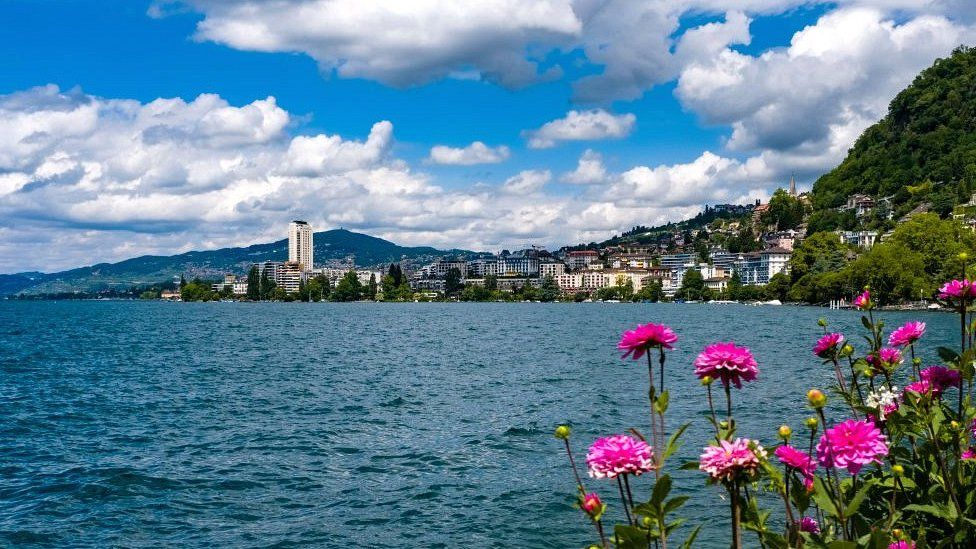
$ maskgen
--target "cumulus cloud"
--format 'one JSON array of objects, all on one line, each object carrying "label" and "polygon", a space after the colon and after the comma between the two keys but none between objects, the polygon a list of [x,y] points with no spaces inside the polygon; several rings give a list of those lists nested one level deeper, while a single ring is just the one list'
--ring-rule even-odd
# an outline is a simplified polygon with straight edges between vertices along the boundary
[{"label": "cumulus cloud", "polygon": [[534,130],[526,130],[522,135],[528,139],[528,147],[536,149],[550,148],[562,141],[571,141],[613,139],[623,138],[630,135],[637,117],[631,113],[615,115],[602,109],[594,109],[585,111],[570,110],[564,118],[553,120]]},{"label": "cumulus cloud", "polygon": [[560,179],[567,183],[584,185],[602,183],[607,180],[607,173],[603,163],[601,155],[591,149],[587,149],[579,159],[576,169],[563,175]]},{"label": "cumulus cloud", "polygon": [[882,117],[895,94],[910,83],[916,74],[938,57],[947,55],[955,45],[976,39],[973,28],[936,15],[920,15],[899,23],[874,8],[852,7],[836,10],[824,15],[814,24],[796,33],[787,48],[772,50],[753,56],[725,47],[712,56],[699,56],[683,69],[678,80],[676,95],[685,107],[696,113],[708,124],[729,125],[733,130],[726,146],[735,151],[758,151],[770,165],[792,160],[801,164],[806,161],[814,171],[827,169],[841,159],[861,131]]},{"label": "cumulus cloud", "polygon": [[[282,239],[288,219],[306,218],[318,229],[342,226],[408,244],[491,249],[534,243],[550,245],[608,237],[622,228],[677,219],[697,209],[703,200],[734,195],[721,189],[748,179],[738,161],[710,157],[693,163],[631,170],[595,181],[602,165],[596,153],[583,153],[579,174],[590,173],[589,184],[575,194],[549,192],[550,170],[524,170],[499,183],[447,189],[392,155],[393,127],[388,121],[377,122],[363,141],[327,134],[295,135],[294,117],[269,97],[236,107],[215,95],[202,95],[193,100],[159,99],[149,102],[95,97],[50,85],[0,97],[0,272],[49,271],[146,254],[165,254]],[[739,185],[738,194],[747,194],[752,187]]]},{"label": "cumulus cloud", "polygon": [[323,72],[351,78],[367,78],[395,86],[410,86],[472,70],[480,77],[509,86],[518,86],[560,74],[556,68],[544,73],[532,57],[531,44],[541,43],[555,45],[571,42],[582,30],[569,0],[526,2],[520,0],[388,2],[377,0],[303,0],[283,2],[266,2],[214,0],[189,0],[188,4],[206,14],[197,27],[196,37],[242,50],[272,52],[304,52],[317,61]]},{"label": "cumulus cloud", "polygon": [[460,148],[438,145],[431,148],[428,160],[431,163],[445,165],[470,165],[500,163],[508,159],[510,155],[510,149],[506,146],[490,147],[480,141],[476,141],[467,146]]}]

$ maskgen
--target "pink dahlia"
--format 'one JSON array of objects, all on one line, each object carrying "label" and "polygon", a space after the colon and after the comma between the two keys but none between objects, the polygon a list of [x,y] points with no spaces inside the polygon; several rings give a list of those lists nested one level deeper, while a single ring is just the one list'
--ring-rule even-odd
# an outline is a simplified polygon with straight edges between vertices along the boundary
[{"label": "pink dahlia", "polygon": [[866,290],[861,294],[854,299],[853,306],[858,309],[863,310],[871,309],[873,305],[871,299],[870,291]]},{"label": "pink dahlia", "polygon": [[673,349],[673,344],[679,339],[671,328],[662,324],[649,323],[642,325],[638,325],[635,329],[624,332],[617,346],[619,350],[625,351],[623,358],[630,356],[635,360],[639,359],[650,349],[656,348]]},{"label": "pink dahlia", "polygon": [[916,549],[916,546],[914,542],[906,541],[897,541],[889,544],[888,549]]},{"label": "pink dahlia", "polygon": [[742,381],[752,381],[756,379],[758,372],[757,362],[749,350],[744,347],[739,347],[731,342],[726,343],[715,343],[708,346],[698,356],[694,362],[696,376],[701,379],[708,376],[714,379],[721,379],[724,385],[731,383],[740,389]]},{"label": "pink dahlia", "polygon": [[874,371],[878,373],[887,370],[889,371],[903,363],[904,359],[901,353],[898,349],[890,347],[885,347],[880,349],[875,353],[870,354],[865,357],[866,362],[871,365]]},{"label": "pink dahlia", "polygon": [[730,481],[739,473],[753,474],[759,469],[762,460],[766,458],[766,452],[758,443],[749,439],[738,438],[731,442],[722,439],[719,446],[707,446],[700,458],[700,470],[704,471],[709,474],[712,479]]},{"label": "pink dahlia", "polygon": [[805,517],[802,517],[799,523],[799,527],[800,531],[816,534],[820,534],[820,529],[819,525],[816,520],[811,517]]},{"label": "pink dahlia", "polygon": [[915,321],[910,321],[895,330],[890,334],[888,342],[889,346],[894,347],[905,347],[915,343],[922,337],[925,332],[926,326],[925,322]]},{"label": "pink dahlia", "polygon": [[813,349],[813,353],[817,356],[826,359],[836,355],[845,338],[841,333],[829,333],[820,338]]},{"label": "pink dahlia", "polygon": [[594,478],[614,478],[621,474],[631,474],[638,475],[655,469],[653,450],[646,442],[631,436],[622,434],[598,439],[592,444],[586,457],[589,475]]},{"label": "pink dahlia", "polygon": [[939,393],[950,387],[957,387],[961,385],[961,377],[959,371],[949,369],[943,366],[930,366],[919,373],[920,379],[931,384],[933,392]]},{"label": "pink dahlia", "polygon": [[846,468],[851,474],[857,474],[863,466],[873,462],[881,463],[880,457],[888,454],[887,440],[873,422],[867,420],[861,421],[849,419],[824,432],[817,446],[818,461],[826,467]]},{"label": "pink dahlia", "polygon": [[937,388],[932,385],[930,381],[926,380],[919,380],[921,381],[914,382],[906,386],[904,391],[906,393],[910,392],[919,395],[932,395],[937,396],[941,393]]},{"label": "pink dahlia", "polygon": [[783,464],[796,470],[802,474],[804,478],[804,485],[809,490],[813,485],[813,474],[816,468],[816,462],[808,454],[789,445],[784,445],[777,448],[774,452],[776,456]]},{"label": "pink dahlia", "polygon": [[951,299],[960,300],[967,300],[976,294],[976,289],[971,281],[967,279],[961,280],[953,280],[944,284],[941,288],[939,294],[939,298],[947,300]]},{"label": "pink dahlia", "polygon": [[960,459],[963,460],[976,461],[976,448],[971,447],[966,450],[960,455]]}]

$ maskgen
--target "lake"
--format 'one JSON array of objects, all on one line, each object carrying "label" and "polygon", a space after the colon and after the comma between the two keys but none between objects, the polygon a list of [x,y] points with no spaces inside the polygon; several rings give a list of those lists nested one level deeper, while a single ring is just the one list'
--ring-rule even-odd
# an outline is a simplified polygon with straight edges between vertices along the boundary
[{"label": "lake", "polygon": [[[474,304],[58,302],[0,302],[0,545],[47,547],[269,546],[442,547],[582,547],[595,540],[591,528],[572,505],[573,481],[559,442],[551,436],[555,425],[570,422],[578,461],[594,438],[633,426],[647,431],[646,365],[621,360],[615,346],[621,331],[649,321],[671,324],[682,338],[668,360],[669,430],[684,421],[694,422],[670,468],[698,457],[709,436],[704,395],[690,363],[706,343],[731,339],[752,349],[760,364],[760,378],[735,394],[740,434],[774,446],[776,428],[784,422],[801,431],[807,388],[829,386],[834,374],[810,353],[823,315],[860,345],[858,313],[786,306],[642,304]],[[705,523],[697,547],[727,547],[727,507],[698,471],[678,472],[675,491],[693,496],[684,511],[692,524]],[[935,344],[952,344],[957,318],[943,313],[883,313],[890,326],[918,317],[929,323],[924,358],[933,362]],[[620,516],[614,483],[589,480],[611,507],[610,519]],[[646,500],[651,480],[640,479],[636,489]]]}]

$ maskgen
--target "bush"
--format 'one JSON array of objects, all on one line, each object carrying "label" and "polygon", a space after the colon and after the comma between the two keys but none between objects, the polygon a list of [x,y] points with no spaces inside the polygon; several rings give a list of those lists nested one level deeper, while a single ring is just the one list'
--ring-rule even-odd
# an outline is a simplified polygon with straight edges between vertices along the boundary
[{"label": "bush", "polygon": [[[813,414],[795,434],[790,426],[779,427],[777,443],[769,448],[738,433],[734,411],[734,391],[758,378],[757,363],[748,349],[727,342],[707,345],[693,364],[704,389],[713,439],[696,462],[686,463],[681,468],[702,470],[706,483],[725,489],[732,526],[729,539],[733,548],[742,548],[744,536],[755,537],[745,545],[769,548],[870,548],[975,547],[976,539],[976,409],[973,405],[974,326],[967,317],[976,297],[976,285],[967,279],[944,284],[938,296],[961,315],[959,349],[938,348],[945,365],[922,368],[914,352],[925,332],[925,323],[911,321],[888,334],[874,312],[876,305],[868,289],[854,301],[866,330],[867,351],[860,357],[842,334],[829,332],[826,320],[819,321],[824,333],[814,347],[814,355],[835,373],[836,385],[831,388],[849,414],[837,419],[826,414],[827,391],[815,388],[807,391],[805,404]],[[688,497],[671,495],[673,480],[666,470],[668,458],[677,450],[688,423],[668,432],[664,423],[670,397],[665,383],[666,357],[679,337],[665,325],[649,323],[623,333],[618,348],[630,359],[647,361],[651,423],[647,436],[638,431],[600,438],[589,447],[584,464],[594,484],[614,483],[604,490],[618,494],[627,522],[604,528],[603,517],[609,505],[596,491],[588,491],[575,463],[568,426],[559,426],[554,435],[563,442],[576,484],[576,506],[594,527],[595,547],[664,548],[685,521],[678,513]],[[777,508],[767,510],[756,495],[764,492],[776,496]],[[701,525],[685,531],[683,547],[693,547]],[[654,478],[652,489],[634,488],[642,476]],[[774,526],[773,512],[779,514],[785,527]],[[651,494],[647,501],[634,500],[634,494]]]}]

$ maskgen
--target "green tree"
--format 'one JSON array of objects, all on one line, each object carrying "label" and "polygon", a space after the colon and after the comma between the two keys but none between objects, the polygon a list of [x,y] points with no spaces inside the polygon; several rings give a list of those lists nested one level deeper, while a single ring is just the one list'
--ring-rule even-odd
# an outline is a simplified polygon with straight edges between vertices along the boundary
[{"label": "green tree", "polygon": [[702,300],[708,296],[708,290],[705,284],[702,274],[696,269],[689,269],[685,271],[681,286],[676,295],[677,298],[688,300]]},{"label": "green tree", "polygon": [[770,279],[769,283],[765,285],[763,289],[765,296],[768,300],[779,300],[784,302],[788,300],[788,294],[791,287],[790,277],[783,273],[775,273]]},{"label": "green tree", "polygon": [[347,302],[361,300],[363,293],[363,288],[358,279],[356,271],[350,270],[339,281],[334,289],[331,293],[330,298],[333,301]]},{"label": "green tree", "polygon": [[[383,276],[380,283],[380,288],[382,295],[384,301],[393,301],[397,299],[397,291],[398,285],[395,278],[392,274],[388,274]],[[393,267],[391,264],[391,271]]]},{"label": "green tree", "polygon": [[803,203],[798,199],[789,195],[784,189],[778,189],[774,193],[769,202],[769,209],[761,216],[761,222],[765,225],[774,227],[778,230],[794,229],[802,223],[805,213]]},{"label": "green tree", "polygon": [[727,291],[728,300],[737,300],[741,299],[741,294],[743,286],[741,277],[737,271],[733,271],[728,284]]},{"label": "green tree", "polygon": [[263,269],[261,273],[260,284],[260,300],[267,300],[272,299],[272,295],[276,287],[276,283],[269,277],[267,269]]},{"label": "green tree", "polygon": [[641,290],[634,294],[633,299],[636,301],[640,301],[657,302],[661,300],[663,296],[663,287],[661,282],[657,281],[651,281],[643,286]]},{"label": "green tree", "polygon": [[259,271],[257,266],[253,265],[249,271],[247,277],[247,285],[246,296],[248,300],[256,301],[261,298],[260,287],[261,284]]},{"label": "green tree", "polygon": [[925,265],[922,256],[898,242],[877,244],[848,267],[853,288],[871,287],[872,298],[882,305],[919,298],[925,285]]},{"label": "green tree", "polygon": [[935,214],[928,213],[916,215],[896,227],[888,242],[900,244],[918,254],[923,262],[927,286],[933,286],[949,279],[962,276],[961,267],[956,258],[960,252],[973,253],[976,248],[976,237],[958,221],[941,219]]},{"label": "green tree", "polygon": [[808,274],[818,274],[824,272],[840,270],[848,262],[847,258],[850,248],[842,243],[838,235],[831,232],[820,232],[811,235],[803,240],[793,251],[790,262],[790,274],[792,281],[796,281]]},{"label": "green tree", "polygon": [[445,278],[445,294],[450,297],[457,296],[464,287],[462,280],[462,273],[457,267],[453,267],[447,271]]},{"label": "green tree", "polygon": [[375,300],[377,293],[377,283],[375,273],[371,273],[370,278],[365,290],[365,298],[371,300]]},{"label": "green tree", "polygon": [[484,279],[484,284],[486,289],[490,291],[497,291],[497,276],[493,275],[486,275]]},{"label": "green tree", "polygon": [[543,280],[539,293],[539,300],[543,302],[549,302],[556,301],[560,296],[561,291],[553,276],[546,276]]}]

